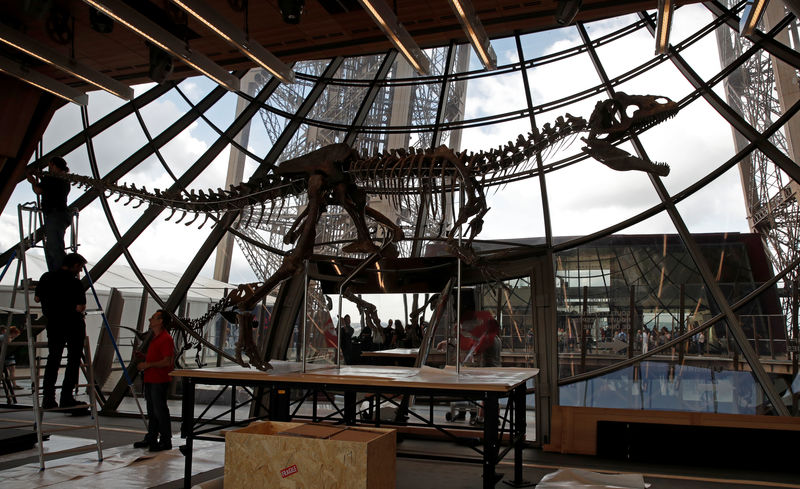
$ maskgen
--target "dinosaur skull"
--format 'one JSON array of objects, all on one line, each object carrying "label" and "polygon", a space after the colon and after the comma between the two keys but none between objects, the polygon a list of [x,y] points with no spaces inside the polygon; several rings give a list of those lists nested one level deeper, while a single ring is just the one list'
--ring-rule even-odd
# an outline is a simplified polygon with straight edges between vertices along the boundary
[{"label": "dinosaur skull", "polygon": [[[589,140],[596,139],[600,136],[605,135],[604,140],[610,142],[619,140],[630,130],[639,131],[660,123],[675,115],[679,109],[679,105],[666,97],[649,95],[629,95],[623,92],[617,92],[613,98],[597,103],[589,121]],[[631,111],[634,106],[635,110]]]},{"label": "dinosaur skull", "polygon": [[664,163],[653,163],[632,155],[614,145],[630,131],[640,131],[660,123],[676,114],[679,109],[678,105],[667,97],[648,95],[629,95],[620,91],[611,99],[598,102],[588,122],[589,136],[581,139],[587,144],[582,150],[608,167],[618,171],[628,171],[633,170],[642,171],[661,176],[667,176],[671,169]]}]

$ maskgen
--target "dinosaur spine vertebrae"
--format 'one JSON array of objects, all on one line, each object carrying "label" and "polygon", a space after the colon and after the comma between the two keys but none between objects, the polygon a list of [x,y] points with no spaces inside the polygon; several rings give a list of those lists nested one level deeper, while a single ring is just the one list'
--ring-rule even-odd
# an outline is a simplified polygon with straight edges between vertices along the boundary
[{"label": "dinosaur spine vertebrae", "polygon": [[[437,193],[457,189],[465,179],[494,180],[527,169],[525,165],[534,156],[581,132],[588,131],[585,119],[568,115],[557,119],[554,125],[546,124],[539,134],[519,135],[516,140],[494,149],[472,153],[463,152],[457,153],[446,147],[431,149],[394,149],[373,156],[340,163],[356,184],[371,194],[387,196],[408,196],[425,192]],[[230,211],[239,211],[269,203],[291,195],[299,195],[305,191],[305,180],[301,178],[289,178],[272,174],[237,185],[231,185],[229,189],[179,191],[148,190],[145,186],[137,187],[135,183],[124,184],[68,173],[66,178],[79,188],[105,192],[110,197],[116,196],[115,201],[137,208],[145,203],[170,209],[167,220],[177,217],[176,222],[191,225],[204,215],[199,227],[203,227],[209,218]],[[257,215],[269,218],[270,214],[263,210]]]}]

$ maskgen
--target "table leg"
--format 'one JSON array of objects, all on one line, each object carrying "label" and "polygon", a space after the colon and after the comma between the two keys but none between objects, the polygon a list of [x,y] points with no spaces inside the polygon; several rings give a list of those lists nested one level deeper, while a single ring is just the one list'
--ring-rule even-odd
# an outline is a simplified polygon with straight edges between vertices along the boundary
[{"label": "table leg", "polygon": [[483,478],[483,485],[484,489],[493,489],[498,479],[496,473],[496,466],[499,447],[498,438],[499,408],[499,404],[497,395],[493,393],[487,393],[484,398],[484,423]]},{"label": "table leg", "polygon": [[181,436],[187,440],[181,451],[185,457],[184,486],[185,489],[191,489],[193,441],[195,394],[195,385],[194,380],[184,377],[182,382],[183,386]]},{"label": "table leg", "polygon": [[381,400],[379,392],[375,392],[373,398],[375,402],[375,407],[373,420],[376,427],[380,427],[381,421]]},{"label": "table leg", "polygon": [[526,431],[526,408],[525,404],[526,394],[526,385],[522,384],[512,391],[510,399],[514,406],[513,427],[512,433],[514,448],[514,477],[513,481],[503,481],[508,485],[519,488],[524,487],[531,487],[537,485],[523,479],[523,459],[524,439]]},{"label": "table leg", "polygon": [[312,413],[312,422],[316,422],[318,421],[317,406],[317,400],[318,392],[315,388],[311,391],[313,392]]},{"label": "table leg", "polygon": [[230,405],[231,409],[230,416],[230,421],[233,426],[236,421],[236,406],[237,402],[236,397],[236,386],[231,384],[231,398]]},{"label": "table leg", "polygon": [[514,484],[523,484],[523,474],[522,459],[524,442],[523,442],[526,430],[525,386],[525,383],[516,389],[513,400],[515,409],[514,420]]},{"label": "table leg", "polygon": [[279,384],[277,383],[271,386],[269,401],[269,419],[273,421],[282,421],[280,422],[290,421],[290,397],[288,385]]},{"label": "table leg", "polygon": [[352,390],[346,390],[344,393],[344,420],[345,424],[350,426],[356,424],[356,392]]}]

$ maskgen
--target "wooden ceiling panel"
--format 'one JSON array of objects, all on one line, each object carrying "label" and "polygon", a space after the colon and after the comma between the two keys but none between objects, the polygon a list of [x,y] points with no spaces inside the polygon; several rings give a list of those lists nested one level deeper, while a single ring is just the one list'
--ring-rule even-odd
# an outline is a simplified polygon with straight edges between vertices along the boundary
[{"label": "wooden ceiling panel", "polygon": [[[331,15],[318,0],[306,0],[305,10],[298,25],[290,25],[283,22],[276,0],[250,0],[246,27],[244,13],[233,10],[227,0],[206,0],[216,11],[287,63],[301,60],[327,58],[339,55],[356,55],[383,52],[392,47],[385,36],[364,11],[353,2],[341,2],[355,7],[350,11]],[[124,82],[134,84],[148,81],[149,54],[144,40],[117,23],[110,34],[100,34],[91,28],[88,6],[79,0],[62,0],[51,3],[69,9],[75,23],[74,56],[79,62]],[[473,4],[489,36],[493,38],[508,36],[517,31],[524,33],[557,27],[554,17],[557,0],[473,0]],[[466,42],[463,31],[446,0],[404,0],[396,2],[396,14],[418,44],[423,48],[445,45],[451,41]],[[229,70],[253,66],[250,61],[194,19],[189,17],[187,25],[176,27],[175,31],[188,29],[188,46],[194,51],[202,53]],[[7,6],[16,2],[0,4],[0,20],[69,56],[73,48],[71,44],[59,45],[52,40],[46,29],[47,11],[34,15]],[[576,20],[589,21],[655,8],[657,0],[585,0]],[[57,69],[32,63],[36,69],[62,82],[81,87],[80,81]],[[165,17],[171,3],[167,0],[136,0],[128,3],[137,6],[147,2]],[[190,67],[176,61],[174,77],[178,78],[196,74]]]}]

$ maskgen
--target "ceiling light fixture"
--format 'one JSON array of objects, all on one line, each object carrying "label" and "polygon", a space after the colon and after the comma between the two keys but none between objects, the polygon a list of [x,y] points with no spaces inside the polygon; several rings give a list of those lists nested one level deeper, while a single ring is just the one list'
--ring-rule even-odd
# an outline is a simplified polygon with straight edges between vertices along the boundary
[{"label": "ceiling light fixture", "polygon": [[174,65],[173,58],[170,54],[153,44],[148,42],[149,56],[149,67],[148,74],[149,78],[157,83],[161,84],[165,83],[172,74]]},{"label": "ceiling light fixture", "polygon": [[102,34],[108,34],[113,31],[114,23],[113,19],[107,16],[93,7],[89,7],[90,11],[90,25],[93,30]]},{"label": "ceiling light fixture", "polygon": [[672,21],[674,10],[674,4],[673,0],[659,0],[658,4],[657,17],[656,46],[655,54],[663,54],[667,52]]},{"label": "ceiling light fixture", "polygon": [[565,25],[572,23],[582,5],[582,0],[559,0],[555,14],[555,19],[558,24]]},{"label": "ceiling light fixture", "polygon": [[206,26],[227,42],[238,49],[245,55],[257,64],[285,83],[294,83],[294,73],[292,69],[258,43],[247,39],[246,35],[229,21],[201,0],[170,0]]},{"label": "ceiling light fixture", "polygon": [[294,25],[299,24],[304,8],[305,0],[278,0],[278,6],[282,16],[283,20],[285,23]]},{"label": "ceiling light fixture", "polygon": [[0,71],[17,78],[25,82],[51,94],[58,97],[81,106],[86,106],[88,103],[88,95],[35,71],[7,58],[0,56]]},{"label": "ceiling light fixture", "polygon": [[470,41],[476,53],[480,59],[486,70],[494,70],[497,66],[497,58],[483,26],[475,13],[471,0],[449,0],[450,3]]},{"label": "ceiling light fixture", "polygon": [[237,91],[239,87],[239,80],[224,69],[200,53],[190,51],[182,41],[159,26],[131,7],[119,0],[83,0],[87,3],[131,30],[141,37],[173,55],[222,86],[231,91]]},{"label": "ceiling light fixture", "polygon": [[126,100],[132,100],[134,91],[128,86],[88,67],[18,32],[0,23],[0,41],[24,53],[72,75],[111,94]]},{"label": "ceiling light fixture", "polygon": [[429,73],[430,65],[430,61],[399,21],[389,6],[382,0],[357,0],[378,25],[398,51],[402,54],[411,65],[419,74],[426,75]]},{"label": "ceiling light fixture", "polygon": [[760,19],[765,9],[768,0],[749,0],[747,3],[743,11],[740,23],[740,36],[748,36],[753,34]]}]

